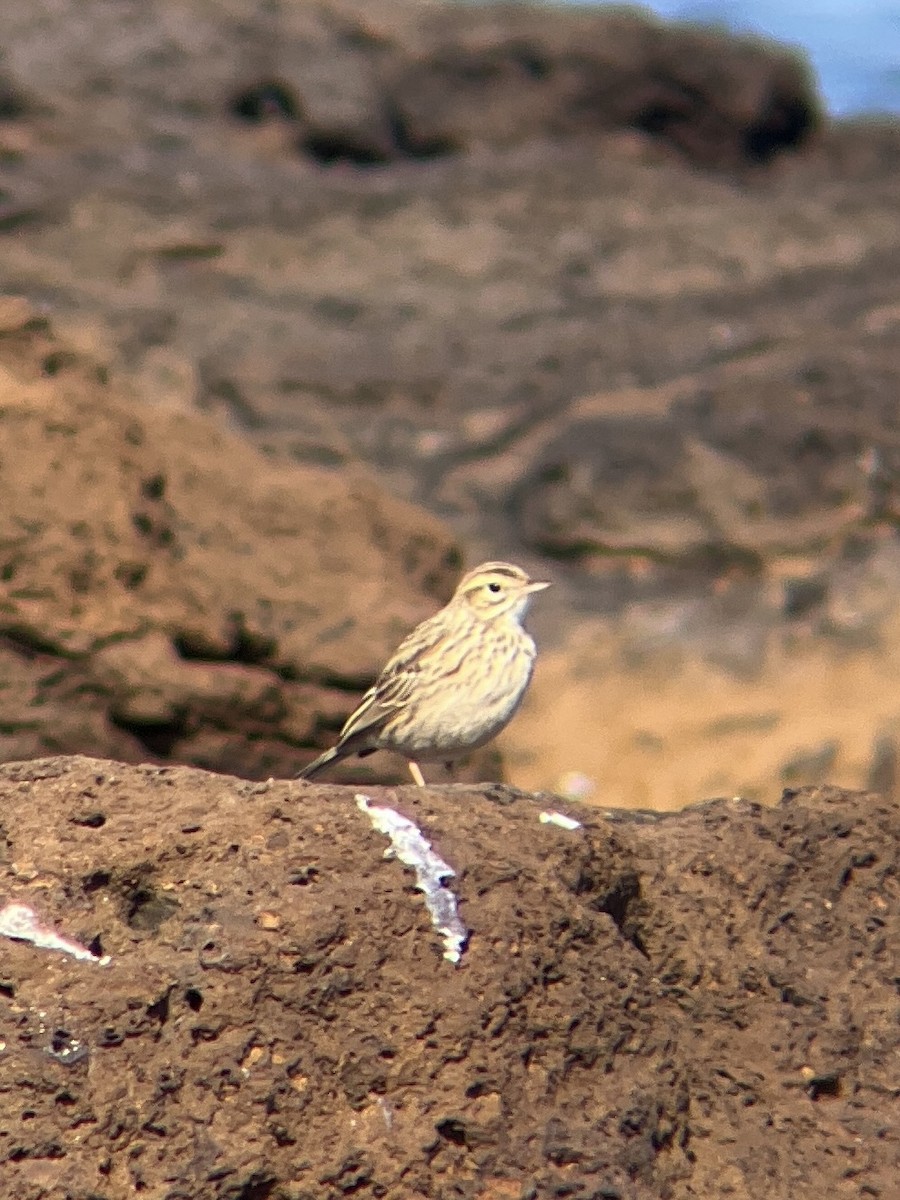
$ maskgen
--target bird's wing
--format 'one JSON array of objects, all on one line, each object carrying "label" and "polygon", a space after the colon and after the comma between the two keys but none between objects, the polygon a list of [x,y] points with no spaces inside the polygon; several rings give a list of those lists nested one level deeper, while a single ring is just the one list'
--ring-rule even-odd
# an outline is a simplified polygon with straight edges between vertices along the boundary
[{"label": "bird's wing", "polygon": [[341,731],[339,742],[343,743],[380,726],[406,704],[423,671],[428,669],[435,656],[443,654],[453,638],[445,619],[429,618],[414,629],[401,644],[385,666],[376,682],[365,694],[359,705],[350,716]]}]

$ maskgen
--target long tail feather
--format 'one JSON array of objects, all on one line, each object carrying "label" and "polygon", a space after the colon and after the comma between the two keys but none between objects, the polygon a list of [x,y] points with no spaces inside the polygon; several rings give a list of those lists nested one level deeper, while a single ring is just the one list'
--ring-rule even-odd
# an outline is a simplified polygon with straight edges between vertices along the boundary
[{"label": "long tail feather", "polygon": [[295,778],[308,779],[316,775],[331,763],[340,758],[345,757],[345,755],[339,753],[337,747],[333,747],[322,754],[301,770],[295,776]]}]

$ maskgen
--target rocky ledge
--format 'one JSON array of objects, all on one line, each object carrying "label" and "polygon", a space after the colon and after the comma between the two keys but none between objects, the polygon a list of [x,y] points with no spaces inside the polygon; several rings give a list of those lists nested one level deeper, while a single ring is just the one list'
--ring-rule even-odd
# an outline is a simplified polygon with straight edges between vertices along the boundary
[{"label": "rocky ledge", "polygon": [[558,800],[499,787],[368,788],[370,800],[410,817],[457,875],[451,882],[470,936],[458,966],[448,961],[410,869],[384,855],[388,842],[357,804],[356,789],[282,782],[253,783],[182,767],[133,766],[89,758],[54,758],[0,766],[4,845],[2,929],[21,932],[26,908],[38,926],[84,947],[81,958],[20,940],[3,940],[0,1156],[6,1194],[22,1199],[119,1197],[326,1200],[348,1195],[391,1198],[889,1196],[897,1178],[896,983],[900,806],[875,796],[823,787],[788,793],[775,808],[721,799],[665,816],[566,807],[582,826],[570,830],[538,821]]}]

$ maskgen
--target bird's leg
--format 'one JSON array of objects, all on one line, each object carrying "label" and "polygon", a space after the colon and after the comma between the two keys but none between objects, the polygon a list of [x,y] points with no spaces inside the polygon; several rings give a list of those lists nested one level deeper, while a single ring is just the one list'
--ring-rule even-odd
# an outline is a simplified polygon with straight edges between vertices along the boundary
[{"label": "bird's leg", "polygon": [[421,787],[425,787],[426,783],[419,766],[413,761],[409,760],[408,763],[409,769],[413,779],[416,784]]}]

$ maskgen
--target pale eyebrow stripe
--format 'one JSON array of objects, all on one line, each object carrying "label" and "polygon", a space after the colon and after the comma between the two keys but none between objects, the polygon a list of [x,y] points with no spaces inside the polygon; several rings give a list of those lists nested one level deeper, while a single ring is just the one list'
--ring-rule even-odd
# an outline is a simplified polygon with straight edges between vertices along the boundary
[{"label": "pale eyebrow stripe", "polygon": [[483,570],[482,574],[494,574],[515,580],[522,578],[519,572],[501,564],[488,564]]}]

